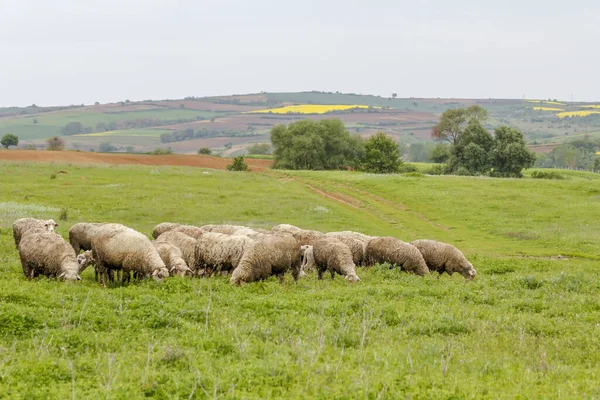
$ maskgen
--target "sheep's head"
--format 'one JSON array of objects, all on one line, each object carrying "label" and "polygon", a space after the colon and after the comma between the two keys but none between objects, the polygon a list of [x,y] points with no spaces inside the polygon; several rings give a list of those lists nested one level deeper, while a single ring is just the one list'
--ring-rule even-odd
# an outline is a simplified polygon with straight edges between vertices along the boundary
[{"label": "sheep's head", "polygon": [[463,256],[458,259],[453,260],[446,262],[445,267],[445,271],[450,275],[455,272],[460,274],[467,279],[472,280],[476,277],[476,271],[471,263]]},{"label": "sheep's head", "polygon": [[70,281],[75,281],[83,279],[79,276],[79,274],[71,272],[72,271],[68,271],[61,273],[58,277],[58,279]]},{"label": "sheep's head", "polygon": [[159,282],[168,277],[169,277],[169,272],[167,268],[166,267],[164,268],[156,269],[152,274],[153,279]]},{"label": "sheep's head", "polygon": [[360,281],[360,278],[355,274],[348,274],[350,275],[346,275],[345,278],[347,280],[351,283],[354,283]]},{"label": "sheep's head", "polygon": [[91,265],[95,263],[91,250],[88,250],[83,253],[78,255],[77,256],[77,260],[79,267],[79,271],[80,275],[89,265]]},{"label": "sheep's head", "polygon": [[44,226],[46,230],[46,231],[53,232],[55,231],[55,228],[59,226],[54,220],[50,219],[46,221],[45,222]]},{"label": "sheep's head", "polygon": [[169,271],[171,275],[173,275],[177,274],[183,277],[187,275],[187,274],[192,275],[193,271],[182,261],[175,263],[175,265]]}]

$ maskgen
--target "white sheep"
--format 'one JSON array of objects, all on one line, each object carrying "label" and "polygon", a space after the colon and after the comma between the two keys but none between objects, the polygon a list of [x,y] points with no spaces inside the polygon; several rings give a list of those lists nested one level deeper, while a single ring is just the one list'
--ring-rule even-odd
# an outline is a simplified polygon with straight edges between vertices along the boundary
[{"label": "white sheep", "polygon": [[22,218],[14,221],[13,226],[13,235],[17,249],[18,249],[21,238],[26,231],[30,229],[39,229],[44,230],[50,232],[55,232],[55,228],[59,226],[55,221],[51,219],[47,220],[41,220],[33,218]]},{"label": "white sheep", "polygon": [[339,240],[332,237],[328,237],[314,242],[312,250],[318,274],[318,279],[322,279],[323,273],[329,271],[333,280],[335,272],[342,275],[350,282],[355,282],[360,280],[356,272],[356,268],[350,248],[345,244]]},{"label": "white sheep", "polygon": [[72,247],[59,234],[38,229],[29,229],[20,237],[19,244],[19,254],[24,273],[27,278],[32,279],[38,275],[62,278],[66,280],[80,280],[79,269],[80,269],[76,255]]},{"label": "white sheep", "polygon": [[402,241],[393,237],[377,237],[370,240],[367,245],[365,255],[365,262],[368,267],[378,263],[389,263],[394,266],[395,265],[408,272],[423,276],[430,273],[426,263],[418,249],[411,244]]},{"label": "white sheep", "polygon": [[300,245],[297,240],[290,236],[286,235],[273,235],[261,240],[257,241],[254,245],[247,249],[241,259],[237,267],[233,272],[230,280],[232,284],[240,284],[246,282],[251,282],[265,279],[273,275],[278,276],[283,282],[285,272],[291,270],[294,280],[297,280],[300,274],[301,256]]},{"label": "white sheep", "polygon": [[459,273],[468,279],[474,279],[476,275],[476,271],[471,263],[467,259],[461,251],[454,246],[449,244],[432,240],[421,239],[411,242],[421,253],[428,267],[431,271],[435,271],[442,273],[446,272],[450,275],[455,272]]},{"label": "white sheep", "polygon": [[222,234],[214,232],[205,232],[198,240],[198,256],[201,267],[204,269],[204,273],[209,276],[215,271],[230,271],[235,269],[238,265],[244,253],[249,247],[253,245],[254,240],[246,236],[232,235]]},{"label": "white sheep", "polygon": [[177,223],[166,222],[162,222],[154,227],[153,230],[152,235],[153,239],[159,238],[157,237],[161,235],[161,234],[171,230],[176,227],[181,226],[181,224]]},{"label": "white sheep", "polygon": [[192,273],[192,270],[188,267],[186,263],[183,259],[182,251],[176,246],[172,244],[165,241],[156,241],[156,240],[152,242],[158,253],[161,258],[172,275],[177,274],[184,276],[188,273]]},{"label": "white sheep", "polygon": [[167,242],[179,248],[182,254],[182,258],[193,273],[197,273],[200,266],[200,262],[198,253],[199,251],[198,240],[184,233],[171,230],[160,235],[156,240],[156,242]]}]

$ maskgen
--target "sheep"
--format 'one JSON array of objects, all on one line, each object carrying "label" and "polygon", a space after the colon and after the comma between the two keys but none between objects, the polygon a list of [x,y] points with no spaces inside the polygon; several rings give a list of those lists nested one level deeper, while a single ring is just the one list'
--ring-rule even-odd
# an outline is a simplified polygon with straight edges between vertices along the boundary
[{"label": "sheep", "polygon": [[207,232],[203,229],[195,226],[187,225],[180,225],[176,227],[175,227],[170,231],[175,232],[180,232],[185,234],[191,237],[196,239],[200,238],[204,232]]},{"label": "sheep", "polygon": [[287,224],[278,224],[280,225],[276,225],[271,228],[271,231],[275,232],[279,232],[296,233],[302,230],[302,229],[293,225]]},{"label": "sheep", "polygon": [[91,239],[99,226],[105,225],[100,223],[75,223],[69,230],[69,241],[73,248],[76,254],[79,254],[81,250],[91,250]]},{"label": "sheep", "polygon": [[365,262],[368,267],[374,264],[387,262],[393,265],[399,266],[402,270],[422,276],[428,274],[429,270],[422,255],[416,247],[393,237],[377,237],[370,240],[367,245],[365,255]]},{"label": "sheep", "polygon": [[40,274],[45,276],[62,278],[66,280],[80,280],[79,269],[80,269],[76,255],[72,247],[58,234],[40,229],[28,229],[19,239],[19,255],[25,276],[30,279]]},{"label": "sheep", "polygon": [[152,241],[152,242],[158,253],[161,258],[172,275],[177,273],[184,277],[187,272],[191,273],[192,272],[185,262],[182,257],[182,253],[180,249],[174,245],[165,241],[156,241]]},{"label": "sheep", "polygon": [[432,240],[421,239],[411,242],[421,253],[428,267],[431,271],[435,271],[442,273],[446,272],[450,275],[456,271],[468,279],[474,279],[476,275],[476,271],[473,266],[466,258],[461,251],[454,246],[449,244]]},{"label": "sheep", "polygon": [[153,229],[152,235],[153,239],[157,239],[162,233],[169,231],[179,226],[181,226],[181,224],[168,222],[164,222],[155,226]]},{"label": "sheep", "polygon": [[167,231],[159,236],[156,240],[156,242],[167,242],[179,248],[182,254],[182,258],[193,273],[196,273],[200,266],[199,255],[199,248],[197,240],[186,234],[181,232],[171,231]]},{"label": "sheep", "polygon": [[356,266],[362,265],[364,260],[364,249],[366,245],[364,241],[355,236],[344,233],[333,232],[325,234],[327,238],[334,238],[340,241],[350,248],[349,249],[352,253],[353,260]]},{"label": "sheep", "polygon": [[221,224],[223,225],[214,225],[210,224],[212,225],[206,225],[199,227],[202,229],[206,231],[211,232],[231,235],[235,233],[237,231],[248,227],[243,226],[235,225]]},{"label": "sheep", "polygon": [[123,280],[129,280],[130,272],[133,272],[140,276],[146,276],[151,275],[154,279],[159,281],[169,276],[169,272],[156,250],[148,238],[148,237],[132,229],[114,229],[114,227],[101,227],[93,237],[91,242],[93,255],[97,268],[101,274],[101,284],[105,286],[107,273],[110,270],[124,270]]},{"label": "sheep", "polygon": [[302,245],[301,248],[302,262],[301,267],[301,271],[300,276],[306,276],[306,271],[309,271],[313,269],[315,265],[314,254],[312,245]]},{"label": "sheep", "polygon": [[363,246],[363,256],[366,249],[366,246],[370,240],[374,238],[373,236],[369,236],[358,232],[350,231],[342,231],[338,232],[330,232],[325,235],[329,236],[333,236],[338,238],[338,239],[343,236],[353,238],[362,242]]},{"label": "sheep", "polygon": [[324,238],[314,242],[312,251],[314,256],[314,261],[317,267],[318,279],[322,279],[324,272],[328,270],[331,274],[333,280],[335,272],[342,275],[350,282],[355,282],[360,280],[356,273],[355,266],[353,259],[352,253],[349,247],[339,240],[334,238]]},{"label": "sheep", "polygon": [[204,271],[207,275],[211,275],[214,270],[221,271],[227,271],[234,270],[238,265],[245,251],[254,244],[254,240],[246,236],[230,235],[222,234],[214,232],[205,232],[198,240],[198,256],[200,264],[204,269]]},{"label": "sheep", "polygon": [[77,254],[76,257],[79,267],[79,274],[80,274],[90,265],[91,265],[95,264],[95,260],[93,259],[93,255],[91,250],[86,250],[81,254]]},{"label": "sheep", "polygon": [[51,219],[47,220],[41,220],[33,218],[21,218],[14,221],[13,226],[13,237],[15,241],[16,248],[18,249],[21,238],[26,231],[33,228],[38,228],[50,232],[55,232],[55,228],[59,226],[55,221]]},{"label": "sheep", "polygon": [[292,225],[286,224],[280,224],[272,227],[272,232],[281,233],[288,233],[292,235],[299,241],[301,245],[312,245],[315,241],[324,237],[324,233],[314,230],[308,230],[302,229]]},{"label": "sheep", "polygon": [[284,235],[273,235],[257,242],[252,246],[246,250],[237,267],[233,272],[230,280],[232,284],[239,285],[244,282],[250,282],[265,279],[272,275],[278,275],[281,282],[283,282],[285,271],[291,270],[293,278],[296,282],[300,274],[301,258],[301,252],[300,245],[296,239],[290,236]]}]

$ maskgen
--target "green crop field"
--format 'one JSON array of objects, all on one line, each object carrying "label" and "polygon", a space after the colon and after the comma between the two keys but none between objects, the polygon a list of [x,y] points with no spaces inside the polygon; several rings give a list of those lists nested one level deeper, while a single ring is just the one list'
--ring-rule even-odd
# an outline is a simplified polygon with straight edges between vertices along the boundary
[{"label": "green crop field", "polygon": [[[600,175],[565,171],[566,180],[495,179],[414,174],[383,176],[346,172],[287,172],[243,173],[175,167],[126,167],[2,162],[0,172],[0,398],[23,399],[70,398],[139,399],[144,397],[178,399],[222,398],[226,399],[301,398],[435,399],[600,398],[600,284],[598,279],[600,199]],[[171,221],[193,224],[230,223],[267,228],[282,222],[323,231],[355,230],[374,235],[392,235],[405,240],[429,238],[450,242],[462,249],[478,271],[477,279],[469,282],[456,275],[417,277],[383,266],[357,270],[362,282],[352,285],[339,277],[318,281],[313,274],[295,284],[289,275],[282,285],[275,278],[234,288],[225,277],[205,279],[170,278],[164,282],[144,281],[101,288],[90,269],[77,284],[42,278],[26,281],[13,240],[11,223],[24,216],[55,219],[64,238],[72,224],[82,221],[108,221],[124,223],[148,235],[158,222]]]},{"label": "green crop field", "polygon": [[[140,119],[180,120],[179,119],[193,120],[198,117],[203,118],[212,118],[225,114],[216,112],[181,109],[155,109],[151,110],[116,112],[109,112],[87,111],[83,110],[77,111],[70,110],[59,112],[36,115],[20,118],[0,119],[0,135],[7,133],[12,133],[18,136],[20,140],[27,140],[44,139],[53,135],[61,135],[61,128],[70,122],[81,122],[84,128],[87,127],[95,128],[97,123],[106,123]],[[33,119],[37,119],[37,123],[35,125]]]}]

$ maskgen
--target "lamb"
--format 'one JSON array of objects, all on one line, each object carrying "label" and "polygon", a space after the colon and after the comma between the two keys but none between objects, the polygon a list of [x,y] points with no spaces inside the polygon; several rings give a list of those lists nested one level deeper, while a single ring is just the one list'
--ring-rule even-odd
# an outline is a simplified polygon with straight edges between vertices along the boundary
[{"label": "lamb", "polygon": [[171,230],[179,226],[181,226],[181,224],[168,222],[164,222],[155,226],[153,229],[152,235],[153,239],[157,239],[161,234]]},{"label": "lamb", "polygon": [[37,228],[50,232],[55,232],[55,228],[59,226],[55,221],[51,219],[47,220],[41,220],[33,218],[21,218],[14,221],[13,226],[13,235],[15,242],[16,247],[18,250],[20,241],[23,235],[27,230]]},{"label": "lamb", "polygon": [[101,274],[101,284],[106,285],[106,277],[109,270],[123,270],[124,274],[124,280],[130,276],[131,271],[142,277],[151,275],[154,279],[159,281],[169,276],[169,272],[156,250],[148,238],[144,235],[132,229],[114,229],[110,226],[105,226],[100,228],[97,234],[93,236],[91,243],[93,255],[98,270]]},{"label": "lamb", "polygon": [[322,279],[324,272],[328,270],[331,274],[333,280],[335,272],[342,275],[350,282],[355,282],[360,280],[356,273],[355,266],[353,259],[352,253],[349,247],[339,240],[334,238],[325,238],[314,242],[313,247],[314,261],[317,267],[318,275],[318,279]]},{"label": "lamb", "polygon": [[59,235],[53,232],[46,231],[39,229],[29,229],[23,235],[19,237],[19,254],[24,273],[27,278],[31,279],[40,274],[45,276],[62,278],[66,280],[80,280],[79,269],[80,269],[76,255],[72,247]]},{"label": "lamb", "polygon": [[273,275],[277,275],[283,283],[285,271],[291,270],[293,278],[296,282],[300,274],[301,256],[300,245],[296,239],[290,236],[284,235],[273,235],[257,242],[252,246],[246,250],[240,261],[238,266],[233,272],[230,280],[232,284],[239,285],[244,282],[251,282],[265,279]]},{"label": "lamb", "polygon": [[254,240],[246,236],[229,235],[212,232],[205,232],[198,240],[198,256],[200,264],[207,275],[211,275],[214,270],[221,271],[227,271],[234,270],[238,265],[245,251],[254,244]]},{"label": "lamb", "polygon": [[181,232],[167,231],[159,236],[156,240],[156,242],[167,242],[179,248],[182,254],[182,258],[193,273],[196,273],[200,266],[199,253],[199,248],[197,240],[186,234]]},{"label": "lamb", "polygon": [[237,231],[241,229],[248,228],[244,226],[234,225],[223,224],[221,225],[214,225],[210,224],[212,225],[206,225],[199,227],[205,231],[224,234],[232,235]]},{"label": "lamb", "polygon": [[180,249],[174,245],[165,241],[154,241],[152,242],[158,253],[161,258],[172,275],[177,274],[183,276],[187,273],[191,273],[191,270],[183,259],[182,253]]},{"label": "lamb", "polygon": [[387,262],[393,265],[399,266],[402,270],[422,276],[428,274],[429,270],[422,255],[416,247],[393,237],[377,237],[370,240],[367,245],[365,255],[365,262],[368,267],[377,263],[383,263]]},{"label": "lamb", "polygon": [[476,275],[476,271],[473,266],[466,258],[461,251],[452,245],[432,240],[423,239],[414,241],[411,244],[415,246],[421,253],[428,267],[431,271],[435,271],[442,273],[446,272],[450,275],[456,271],[468,279],[474,279]]},{"label": "lamb", "polygon": [[364,258],[364,248],[366,247],[366,243],[362,240],[355,236],[344,233],[333,232],[325,234],[327,238],[334,238],[340,241],[350,248],[354,263],[358,266],[363,264]]}]

